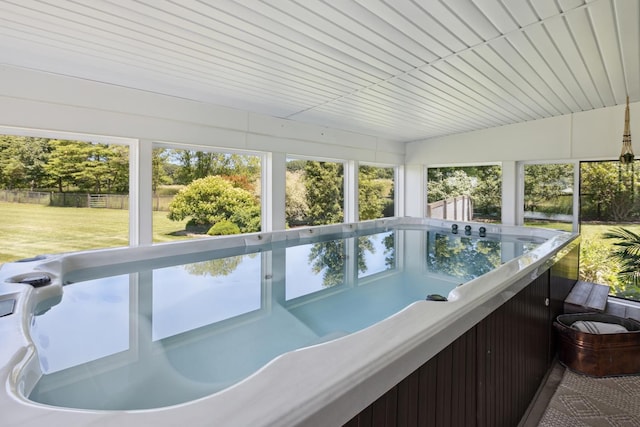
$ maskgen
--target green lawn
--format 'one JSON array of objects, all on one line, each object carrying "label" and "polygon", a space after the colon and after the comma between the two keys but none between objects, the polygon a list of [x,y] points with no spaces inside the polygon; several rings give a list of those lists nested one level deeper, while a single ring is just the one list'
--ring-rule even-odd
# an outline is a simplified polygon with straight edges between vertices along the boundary
[{"label": "green lawn", "polygon": [[603,239],[603,234],[613,228],[618,227],[623,227],[637,233],[640,232],[640,224],[633,223],[633,224],[623,224],[591,223],[587,224],[582,224],[581,229],[582,240]]},{"label": "green lawn", "polygon": [[542,228],[547,228],[565,231],[572,231],[572,224],[564,222],[558,222],[538,220],[526,220],[524,225],[526,226]]},{"label": "green lawn", "polygon": [[[128,210],[53,207],[33,204],[0,203],[0,216],[2,223],[0,230],[0,239],[3,243],[0,249],[0,264],[6,262],[37,255],[100,248],[128,246]],[[184,239],[189,237],[172,235],[172,233],[183,231],[186,221],[174,222],[167,219],[167,212],[153,212],[154,242],[164,242]]]},{"label": "green lawn", "polygon": [[[57,253],[91,249],[128,246],[128,210],[53,207],[31,204],[17,204],[0,202],[0,216],[2,223],[0,230],[0,238],[3,243],[0,249],[0,264],[41,254]],[[603,233],[616,225],[609,224],[582,224],[581,229],[582,238],[581,253],[581,279],[611,285],[616,293],[623,294],[640,293],[640,290],[626,289],[619,283],[616,274],[619,266],[608,257],[613,241],[602,238]],[[167,212],[153,212],[154,231],[153,238],[154,242],[165,242],[188,239],[182,232],[187,221],[173,222],[167,219]],[[570,224],[536,222],[533,226],[566,229]],[[623,225],[636,232],[640,232],[640,224]]]}]

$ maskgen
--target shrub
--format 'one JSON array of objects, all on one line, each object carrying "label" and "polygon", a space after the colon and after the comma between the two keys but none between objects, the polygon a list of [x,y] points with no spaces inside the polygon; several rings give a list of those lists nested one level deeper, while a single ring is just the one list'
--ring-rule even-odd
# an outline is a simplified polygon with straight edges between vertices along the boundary
[{"label": "shrub", "polygon": [[610,259],[610,245],[603,241],[600,236],[596,236],[592,239],[583,239],[581,243],[580,268],[580,278],[585,281],[613,286],[612,293],[616,294],[619,290],[620,286],[618,282],[617,273],[619,266],[614,260]]},{"label": "shrub", "polygon": [[223,220],[215,224],[208,230],[207,234],[212,236],[217,235],[225,235],[240,234],[240,228],[235,224],[227,220]]},{"label": "shrub", "polygon": [[169,205],[169,211],[168,218],[175,221],[180,221],[186,218],[191,217],[189,223],[196,226],[201,225],[211,226],[221,221],[228,221],[237,225],[242,233],[260,231],[260,206],[258,200],[248,191],[241,188],[237,188],[230,182],[219,176],[209,176],[194,181],[179,192]]}]

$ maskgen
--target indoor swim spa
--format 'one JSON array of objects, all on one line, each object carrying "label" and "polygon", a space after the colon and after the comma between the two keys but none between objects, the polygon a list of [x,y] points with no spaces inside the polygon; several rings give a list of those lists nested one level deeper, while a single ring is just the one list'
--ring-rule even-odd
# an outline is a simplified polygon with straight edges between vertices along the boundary
[{"label": "indoor swim spa", "polygon": [[41,256],[5,265],[0,269],[0,340],[0,371],[6,386],[0,398],[0,408],[8,425],[34,426],[45,417],[48,423],[75,425],[176,425],[343,425],[404,378],[434,356],[576,250],[579,237],[565,232],[497,225],[410,218],[397,218],[371,221],[138,247]]}]

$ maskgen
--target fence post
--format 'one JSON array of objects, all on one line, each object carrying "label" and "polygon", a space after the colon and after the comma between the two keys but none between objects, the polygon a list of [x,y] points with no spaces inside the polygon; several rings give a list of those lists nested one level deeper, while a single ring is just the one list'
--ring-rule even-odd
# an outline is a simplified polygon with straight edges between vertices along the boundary
[{"label": "fence post", "polygon": [[[454,199],[453,204],[454,202],[454,218],[458,218],[459,211],[458,206],[459,201],[460,197],[455,196]],[[464,220],[464,218],[461,219]]]}]

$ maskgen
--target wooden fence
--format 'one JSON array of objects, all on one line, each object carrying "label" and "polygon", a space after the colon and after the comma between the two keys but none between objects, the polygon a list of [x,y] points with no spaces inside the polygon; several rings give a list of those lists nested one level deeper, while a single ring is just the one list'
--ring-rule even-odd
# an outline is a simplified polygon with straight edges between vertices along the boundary
[{"label": "wooden fence", "polygon": [[[50,206],[63,207],[92,208],[124,209],[129,210],[129,196],[125,194],[99,194],[77,193],[39,192],[35,191],[17,190],[0,190],[0,201],[12,203],[21,203],[38,204]],[[155,196],[153,199],[153,211],[168,211],[168,205],[174,196]]]},{"label": "wooden fence", "polygon": [[39,192],[19,190],[0,190],[0,201],[4,202],[13,203],[24,203],[35,204],[50,205],[50,193],[46,192]]},{"label": "wooden fence", "polygon": [[460,196],[427,204],[427,209],[426,216],[430,218],[460,221],[469,221],[473,220],[473,202],[470,196]]}]

